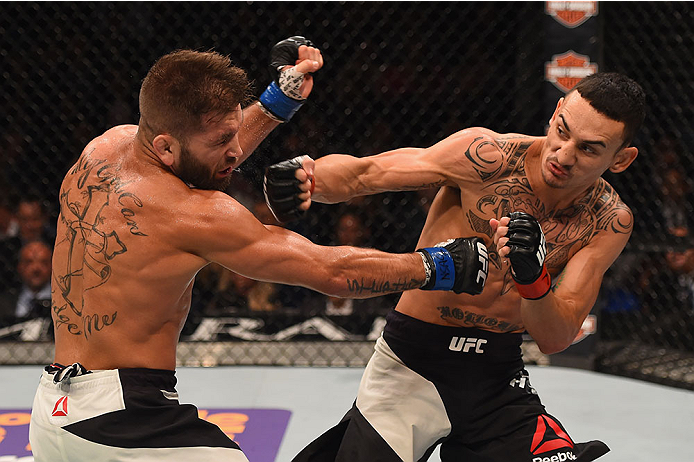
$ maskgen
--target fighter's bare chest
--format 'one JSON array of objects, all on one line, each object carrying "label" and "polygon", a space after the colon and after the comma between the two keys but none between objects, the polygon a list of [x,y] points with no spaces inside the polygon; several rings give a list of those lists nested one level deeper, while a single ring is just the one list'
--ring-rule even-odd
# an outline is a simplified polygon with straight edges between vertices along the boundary
[{"label": "fighter's bare chest", "polygon": [[[546,264],[551,273],[559,273],[574,254],[590,242],[598,230],[600,219],[599,214],[591,204],[590,199],[586,198],[560,210],[549,210],[534,193],[525,175],[510,175],[482,185],[478,188],[461,191],[461,203],[467,224],[474,232],[485,234],[492,241],[494,236],[488,219],[494,218],[499,219],[515,211],[523,211],[535,217],[539,222],[545,235],[547,248]],[[490,249],[490,263],[500,269],[502,265],[495,249]]]}]

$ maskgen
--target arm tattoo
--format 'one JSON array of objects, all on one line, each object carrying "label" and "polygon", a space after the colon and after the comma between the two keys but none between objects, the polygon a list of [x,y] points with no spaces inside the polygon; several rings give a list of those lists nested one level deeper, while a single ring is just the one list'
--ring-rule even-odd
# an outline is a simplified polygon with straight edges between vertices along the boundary
[{"label": "arm tattoo", "polygon": [[564,279],[565,275],[565,271],[562,271],[559,275],[554,282],[552,286],[552,291],[555,292],[558,287],[560,287]]},{"label": "arm tattoo", "polygon": [[363,295],[368,294],[370,295],[385,294],[420,288],[424,283],[424,281],[415,279],[392,281],[377,281],[374,279],[366,282],[363,277],[359,282],[355,279],[346,281],[349,292],[355,295]]},{"label": "arm tattoo", "polygon": [[406,185],[399,188],[393,189],[393,191],[406,191],[421,190],[425,190],[434,188],[438,188],[446,185],[446,180],[440,180],[432,183],[418,184]]},{"label": "arm tattoo", "polygon": [[85,314],[85,293],[107,283],[112,273],[111,261],[128,250],[122,238],[108,223],[105,214],[116,209],[128,227],[130,234],[143,237],[148,235],[141,231],[136,220],[137,210],[143,207],[142,201],[134,194],[127,191],[128,184],[119,177],[117,167],[102,159],[90,159],[91,152],[82,156],[66,177],[76,177],[75,188],[62,189],[60,193],[60,220],[65,229],[65,234],[56,243],[56,251],[66,254],[65,265],[61,268],[54,268],[52,307],[57,329],[64,325],[70,334],[83,335],[87,340],[93,334],[114,323],[117,317],[117,310],[110,314]]}]

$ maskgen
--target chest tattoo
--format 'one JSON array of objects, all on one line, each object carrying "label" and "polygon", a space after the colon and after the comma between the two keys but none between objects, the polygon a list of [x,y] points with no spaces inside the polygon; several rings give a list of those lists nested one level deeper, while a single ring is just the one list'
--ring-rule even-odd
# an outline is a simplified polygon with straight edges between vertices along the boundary
[{"label": "chest tattoo", "polygon": [[[616,192],[607,182],[601,180],[582,197],[569,206],[559,210],[547,210],[543,203],[535,196],[525,171],[525,159],[532,141],[521,138],[506,139],[502,137],[494,141],[497,147],[504,155],[491,158],[489,149],[483,150],[486,144],[495,144],[488,139],[480,138],[472,143],[465,154],[481,180],[481,189],[477,197],[462,198],[467,205],[466,217],[473,231],[493,237],[492,229],[488,222],[491,217],[500,218],[513,211],[523,211],[537,218],[545,234],[547,245],[547,256],[545,261],[550,273],[557,274],[562,270],[572,255],[589,243],[598,232],[628,233],[632,226],[633,216]],[[497,269],[501,269],[501,260],[495,248],[489,248],[489,260]],[[511,288],[512,280],[509,269],[504,276],[503,294]],[[620,210],[627,211],[628,221],[620,220]]]}]

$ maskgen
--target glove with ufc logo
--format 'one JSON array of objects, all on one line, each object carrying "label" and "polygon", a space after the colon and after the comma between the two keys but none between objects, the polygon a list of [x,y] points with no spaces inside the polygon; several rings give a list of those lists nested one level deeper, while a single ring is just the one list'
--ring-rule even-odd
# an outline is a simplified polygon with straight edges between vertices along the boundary
[{"label": "glove with ufc logo", "polygon": [[421,255],[425,265],[426,275],[426,280],[421,290],[441,290],[452,291],[458,294],[465,293],[476,295],[482,292],[487,278],[488,270],[488,254],[487,249],[482,240],[478,238],[457,238],[436,244],[434,247],[420,249],[416,250]]},{"label": "glove with ufc logo", "polygon": [[544,297],[549,291],[551,287],[551,278],[544,264],[546,253],[546,244],[545,237],[537,220],[529,214],[522,212],[513,212],[509,214],[510,220],[507,235],[508,241],[506,245],[510,250],[508,255],[512,269],[512,275],[520,295],[524,298],[534,300]]}]

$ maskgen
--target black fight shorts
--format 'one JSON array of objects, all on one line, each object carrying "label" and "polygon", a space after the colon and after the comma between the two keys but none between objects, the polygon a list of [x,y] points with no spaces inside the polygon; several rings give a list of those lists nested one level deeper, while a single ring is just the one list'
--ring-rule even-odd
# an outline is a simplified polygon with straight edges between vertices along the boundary
[{"label": "black fight shorts", "polygon": [[125,369],[88,372],[78,364],[67,367],[79,372],[72,378],[59,368],[48,366],[42,376],[33,404],[30,426],[30,444],[36,462],[162,461],[173,462],[207,461],[248,462],[236,443],[227,437],[219,427],[199,418],[197,408],[191,404],[179,405],[174,371],[143,369]]},{"label": "black fight shorts", "polygon": [[439,443],[442,462],[547,462],[592,461],[610,450],[603,442],[575,443],[559,421],[547,413],[529,380],[521,355],[522,334],[502,334],[471,328],[441,326],[423,322],[392,310],[388,315],[385,329],[365,370],[355,404],[338,425],[329,430],[313,442],[294,458],[294,462],[369,462],[426,461]]}]

